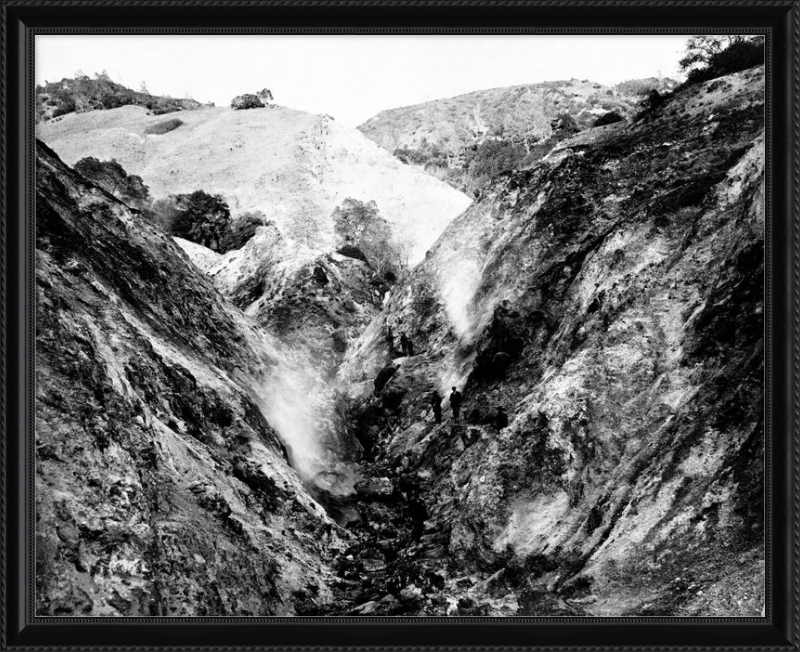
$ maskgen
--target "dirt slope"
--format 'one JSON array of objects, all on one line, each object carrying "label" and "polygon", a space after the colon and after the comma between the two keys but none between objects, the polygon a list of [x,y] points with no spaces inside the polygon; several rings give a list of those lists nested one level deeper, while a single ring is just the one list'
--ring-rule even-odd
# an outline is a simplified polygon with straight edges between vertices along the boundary
[{"label": "dirt slope", "polygon": [[396,237],[406,250],[411,265],[419,261],[450,221],[471,203],[463,194],[421,172],[405,166],[355,130],[345,128],[328,118],[279,107],[237,111],[226,108],[209,108],[180,113],[181,126],[159,135],[145,133],[174,116],[152,116],[142,107],[130,106],[112,110],[66,115],[59,121],[37,125],[37,134],[69,165],[88,155],[105,160],[116,159],[128,173],[141,176],[154,197],[197,190],[223,194],[235,215],[259,209],[288,237],[314,248],[330,249],[333,242],[332,211],[348,198],[376,202],[381,215],[391,223]]}]

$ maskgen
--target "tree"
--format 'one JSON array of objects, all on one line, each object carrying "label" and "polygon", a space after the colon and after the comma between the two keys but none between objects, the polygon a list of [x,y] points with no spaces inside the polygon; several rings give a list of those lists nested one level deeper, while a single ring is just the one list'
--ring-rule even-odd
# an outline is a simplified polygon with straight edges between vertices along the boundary
[{"label": "tree", "polygon": [[231,106],[233,109],[240,110],[258,108],[262,108],[265,106],[261,99],[257,96],[252,94],[243,94],[245,95],[236,96],[231,102]]},{"label": "tree", "polygon": [[527,153],[531,152],[531,144],[547,140],[553,132],[545,101],[542,95],[529,91],[522,96],[512,111],[507,114],[503,124],[503,133],[511,142],[524,145]]},{"label": "tree", "polygon": [[273,101],[273,94],[269,89],[265,88],[257,92],[256,95],[261,101],[265,106]]},{"label": "tree", "polygon": [[155,220],[166,233],[200,244],[222,254],[221,244],[228,230],[231,219],[228,205],[220,195],[212,195],[201,190],[192,193],[171,196],[166,200],[158,200],[154,205]]},{"label": "tree", "polygon": [[694,84],[759,65],[764,62],[764,38],[760,36],[699,36],[690,38],[687,43],[687,53],[680,63],[682,69],[688,72],[687,79],[687,84]]},{"label": "tree", "polygon": [[686,53],[679,63],[681,70],[687,72],[697,68],[703,68],[707,67],[711,59],[736,43],[741,43],[760,38],[741,35],[702,35],[689,38],[686,45]]},{"label": "tree", "polygon": [[380,215],[375,201],[364,202],[348,197],[333,213],[334,231],[338,248],[351,247],[358,249],[366,258],[368,263],[386,278],[389,273],[396,278],[404,265],[403,254],[393,240],[391,225]]},{"label": "tree", "polygon": [[438,144],[442,151],[447,156],[447,168],[453,168],[455,164],[464,153],[465,145],[471,138],[463,126],[453,121],[447,121],[438,127],[440,134],[440,138]]},{"label": "tree", "polygon": [[320,215],[319,210],[315,203],[307,196],[301,195],[294,209],[291,213],[288,220],[288,235],[292,238],[308,247],[313,247],[317,245],[321,239],[320,226]]}]

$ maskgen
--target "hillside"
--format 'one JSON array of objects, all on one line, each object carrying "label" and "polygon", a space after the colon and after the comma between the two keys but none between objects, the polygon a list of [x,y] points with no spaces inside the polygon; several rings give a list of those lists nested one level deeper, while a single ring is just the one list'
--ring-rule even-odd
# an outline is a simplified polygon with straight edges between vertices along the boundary
[{"label": "hillside", "polygon": [[209,108],[181,113],[179,123],[164,133],[150,133],[172,118],[151,115],[142,107],[128,106],[112,110],[66,115],[58,122],[41,123],[36,132],[70,166],[88,155],[103,160],[116,159],[128,173],[140,176],[154,198],[200,190],[224,196],[234,216],[260,209],[285,237],[311,249],[327,251],[336,248],[332,213],[349,198],[364,202],[375,201],[381,216],[391,224],[393,235],[411,265],[419,262],[447,224],[469,205],[470,199],[420,171],[409,168],[354,130],[346,129],[330,119],[280,107],[238,111],[227,108]]},{"label": "hillside", "polygon": [[455,97],[384,111],[359,126],[359,130],[382,147],[409,163],[421,166],[457,187],[474,190],[487,182],[492,173],[525,166],[544,155],[558,141],[578,131],[592,127],[600,117],[616,115],[617,119],[633,117],[641,100],[652,88],[661,91],[674,89],[678,83],[668,79],[651,78],[643,80],[633,80],[610,87],[584,80],[558,81],[482,90]]},{"label": "hillside", "polygon": [[[37,146],[37,612],[49,615],[122,616],[643,616],[732,617],[764,614],[764,77],[763,66],[683,88],[634,119],[562,134],[530,165],[488,177],[475,201],[396,159],[355,131],[324,118],[277,107],[244,111],[213,109],[185,112],[170,130],[140,106],[77,114],[39,125],[40,132],[72,163],[86,156],[119,160],[91,184],[42,143]],[[146,198],[202,190],[223,194],[238,221],[253,227],[236,247],[209,247],[162,232],[143,211],[112,196]],[[460,417],[451,416],[450,387],[464,395]],[[432,391],[445,398],[441,423],[432,414]],[[393,274],[400,244],[413,267]],[[401,351],[400,334],[407,334],[415,351]],[[247,223],[252,209],[265,215]]]},{"label": "hillside", "polygon": [[[296,421],[309,412],[285,391],[290,374],[313,388],[313,376],[292,360],[289,351],[254,326],[222,297],[170,239],[157,233],[124,205],[84,181],[41,144],[37,148],[37,219],[36,274],[37,304],[36,394],[37,612],[46,616],[119,616],[290,615],[296,613],[297,593],[312,590],[326,596],[329,558],[342,545],[323,509],[310,497],[294,467],[307,468],[298,457],[320,454],[322,442],[299,442],[278,415],[290,412]],[[343,454],[339,450],[324,466],[330,469]]]},{"label": "hillside", "polygon": [[[448,227],[427,258],[390,297],[384,310],[352,348],[339,377],[353,399],[348,407],[360,430],[370,432],[376,462],[367,465],[375,480],[395,487],[406,502],[400,509],[379,510],[362,498],[363,512],[403,536],[403,546],[393,546],[364,528],[362,558],[382,557],[387,549],[403,549],[372,582],[370,611],[421,615],[759,616],[764,605],[764,366],[763,329],[764,220],[764,73],[759,67],[682,90],[633,125],[623,123],[586,131],[562,143],[536,166],[499,177],[483,197]],[[465,395],[461,421],[436,424],[430,412],[429,393],[435,389],[446,398],[454,385]],[[398,359],[384,338],[387,329],[409,332],[418,355]],[[371,397],[373,379],[392,359],[399,366],[379,398]],[[403,528],[415,503],[425,525],[414,534]],[[331,609],[360,613],[341,592]],[[409,586],[401,606],[382,600]],[[509,426],[495,426],[498,406],[508,414]],[[355,567],[346,561],[339,568],[345,578]]]},{"label": "hillside", "polygon": [[201,108],[201,103],[191,99],[179,99],[161,96],[155,96],[145,91],[135,91],[113,81],[106,74],[100,74],[93,79],[85,75],[70,79],[65,78],[58,82],[49,82],[36,86],[36,122],[56,120],[69,113],[80,113],[99,110],[106,110],[131,105],[143,107],[155,115]]}]

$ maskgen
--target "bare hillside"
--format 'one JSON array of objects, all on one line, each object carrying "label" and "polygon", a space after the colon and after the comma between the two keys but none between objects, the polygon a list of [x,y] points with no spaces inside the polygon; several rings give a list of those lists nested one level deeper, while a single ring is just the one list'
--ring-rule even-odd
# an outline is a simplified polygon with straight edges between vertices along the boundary
[{"label": "bare hillside", "polygon": [[237,111],[227,108],[213,108],[181,113],[177,122],[173,116],[154,116],[142,107],[129,106],[107,111],[65,115],[62,120],[38,125],[37,135],[71,165],[89,155],[103,160],[116,159],[129,173],[141,176],[154,197],[203,190],[224,195],[234,215],[260,209],[287,236],[312,248],[329,249],[333,241],[332,211],[349,198],[376,202],[381,215],[392,224],[396,236],[406,249],[410,264],[419,261],[450,221],[470,204],[468,197],[427,175],[404,165],[356,131],[341,126],[329,118],[283,108]]}]

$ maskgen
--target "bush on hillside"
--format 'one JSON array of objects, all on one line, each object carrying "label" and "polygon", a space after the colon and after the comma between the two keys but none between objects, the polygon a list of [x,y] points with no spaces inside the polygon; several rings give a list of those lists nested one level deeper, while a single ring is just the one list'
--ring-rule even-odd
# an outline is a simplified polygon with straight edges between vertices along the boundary
[{"label": "bush on hillside", "polygon": [[142,178],[136,175],[129,175],[116,160],[106,161],[101,161],[93,157],[86,157],[75,164],[74,169],[85,178],[120,200],[132,207],[141,210],[149,208],[151,202],[148,188],[143,182]]},{"label": "bush on hillside", "polygon": [[231,102],[231,108],[237,110],[241,110],[257,108],[263,108],[266,106],[257,95],[251,94],[243,94],[245,95],[236,96]]},{"label": "bush on hillside", "polygon": [[264,105],[271,103],[274,99],[272,94],[270,90],[265,88],[256,93],[257,97],[261,100]]},{"label": "bush on hillside", "polygon": [[379,215],[377,204],[373,200],[366,203],[348,197],[333,213],[334,229],[338,250],[352,251],[356,249],[365,257],[367,262],[383,276],[391,275],[396,278],[403,265],[401,253],[392,241],[391,225]]},{"label": "bush on hillside", "polygon": [[567,138],[582,130],[580,126],[573,116],[567,113],[560,113],[556,118],[551,121],[552,134],[551,138],[560,139]]},{"label": "bush on hillside", "polygon": [[155,135],[162,135],[172,131],[184,124],[183,121],[177,118],[171,119],[154,124],[144,130],[144,134]]},{"label": "bush on hillside", "polygon": [[638,114],[634,117],[634,121],[638,121],[643,119],[665,102],[671,94],[662,94],[657,90],[653,88],[647,95],[638,105],[640,110]]},{"label": "bush on hillside", "polygon": [[72,112],[112,109],[129,105],[144,106],[155,114],[200,108],[201,104],[195,100],[153,96],[146,92],[135,91],[113,81],[104,73],[99,74],[93,79],[85,75],[76,73],[75,79],[63,79],[59,82],[49,82],[36,86],[37,120],[44,120],[57,117]]},{"label": "bush on hillside", "polygon": [[247,212],[230,221],[222,234],[219,244],[219,251],[222,253],[242,248],[255,234],[257,229],[268,224],[266,216],[262,211]]},{"label": "bush on hillside", "polygon": [[689,72],[686,85],[691,85],[750,68],[764,63],[764,42],[763,37],[751,40],[742,40],[733,42],[727,47],[719,52],[712,54],[708,59],[705,65],[694,69]]},{"label": "bush on hillside", "polygon": [[617,112],[612,111],[597,118],[597,119],[594,123],[594,127],[604,126],[624,121],[624,118]]},{"label": "bush on hillside", "polygon": [[491,179],[502,173],[523,167],[527,161],[528,153],[523,144],[500,140],[488,140],[467,151],[467,169],[471,178],[486,178]]},{"label": "bush on hillside", "polygon": [[201,190],[188,194],[174,195],[156,202],[154,206],[154,219],[164,232],[205,246],[219,253],[223,253],[221,245],[231,220],[229,207],[221,195],[212,195]]}]

